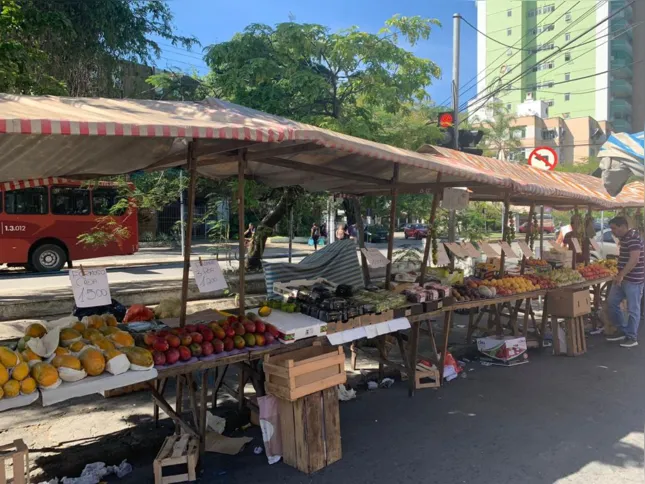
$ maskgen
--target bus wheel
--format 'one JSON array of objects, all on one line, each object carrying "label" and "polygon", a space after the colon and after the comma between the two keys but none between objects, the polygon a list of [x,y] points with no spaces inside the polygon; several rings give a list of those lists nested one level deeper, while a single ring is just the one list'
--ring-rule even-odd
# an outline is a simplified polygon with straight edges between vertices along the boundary
[{"label": "bus wheel", "polygon": [[30,264],[36,272],[45,272],[58,271],[66,264],[67,257],[64,249],[58,245],[52,244],[43,244],[35,249],[32,254]]}]

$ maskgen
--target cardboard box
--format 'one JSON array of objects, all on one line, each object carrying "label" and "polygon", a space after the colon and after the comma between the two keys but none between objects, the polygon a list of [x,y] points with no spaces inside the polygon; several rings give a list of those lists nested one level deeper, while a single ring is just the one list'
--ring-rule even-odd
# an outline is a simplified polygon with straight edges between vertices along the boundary
[{"label": "cardboard box", "polygon": [[591,313],[591,299],[589,291],[587,289],[575,291],[563,289],[561,290],[548,292],[547,301],[548,314],[552,316],[561,317],[577,317]]},{"label": "cardboard box", "polygon": [[504,336],[506,337],[486,337],[477,339],[477,344],[478,350],[482,355],[479,360],[501,366],[513,366],[525,363],[528,363],[527,345],[525,337]]}]

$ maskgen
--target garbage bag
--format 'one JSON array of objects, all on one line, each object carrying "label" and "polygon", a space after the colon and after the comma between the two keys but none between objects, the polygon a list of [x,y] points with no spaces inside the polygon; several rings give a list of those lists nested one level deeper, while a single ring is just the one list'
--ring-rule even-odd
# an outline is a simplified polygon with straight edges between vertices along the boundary
[{"label": "garbage bag", "polygon": [[114,315],[117,321],[121,322],[125,316],[127,309],[126,307],[114,299],[111,299],[111,305],[82,308],[78,308],[75,304],[72,314],[80,320],[84,317],[95,315],[102,315],[108,313]]}]

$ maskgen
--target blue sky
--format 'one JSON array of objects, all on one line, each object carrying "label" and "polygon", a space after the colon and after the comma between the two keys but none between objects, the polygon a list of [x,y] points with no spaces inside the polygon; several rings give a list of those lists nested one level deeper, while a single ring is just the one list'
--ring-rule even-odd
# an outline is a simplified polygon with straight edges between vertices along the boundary
[{"label": "blue sky", "polygon": [[[450,86],[452,67],[452,13],[459,13],[472,23],[476,25],[476,8],[473,0],[400,0],[396,1],[374,0],[290,0],[279,2],[248,0],[236,2],[216,0],[168,0],[175,17],[174,21],[178,34],[197,36],[203,46],[225,41],[251,23],[275,24],[288,21],[291,14],[298,23],[318,23],[329,27],[333,30],[340,30],[354,25],[365,31],[377,32],[388,18],[397,13],[406,16],[418,15],[438,19],[444,26],[434,30],[429,40],[420,43],[413,48],[416,55],[430,59],[439,65],[442,70],[442,78],[436,81],[427,89],[435,103],[441,103],[450,99]],[[172,67],[190,71],[197,69],[201,74],[208,71],[201,58],[200,48],[190,52],[163,43],[163,56],[158,62],[159,67]],[[461,33],[462,50],[461,67],[461,85],[463,86],[476,75],[476,34],[470,27],[462,24]],[[476,94],[473,89],[462,94],[460,105]]]}]

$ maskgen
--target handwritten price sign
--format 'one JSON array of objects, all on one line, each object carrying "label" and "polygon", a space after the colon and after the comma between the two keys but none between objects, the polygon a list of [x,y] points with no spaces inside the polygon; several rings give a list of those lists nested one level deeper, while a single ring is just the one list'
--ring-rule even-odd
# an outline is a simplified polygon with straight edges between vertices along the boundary
[{"label": "handwritten price sign", "polygon": [[103,306],[111,304],[111,297],[106,269],[69,270],[69,274],[74,297],[77,307],[82,308]]},{"label": "handwritten price sign", "polygon": [[190,265],[197,285],[200,292],[204,293],[222,290],[228,288],[228,285],[221,271],[218,261],[214,260],[209,260],[205,261],[191,261]]}]

